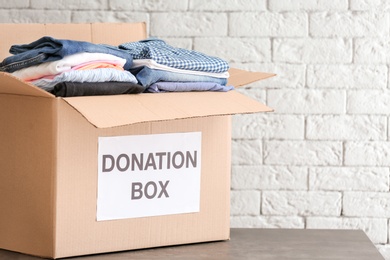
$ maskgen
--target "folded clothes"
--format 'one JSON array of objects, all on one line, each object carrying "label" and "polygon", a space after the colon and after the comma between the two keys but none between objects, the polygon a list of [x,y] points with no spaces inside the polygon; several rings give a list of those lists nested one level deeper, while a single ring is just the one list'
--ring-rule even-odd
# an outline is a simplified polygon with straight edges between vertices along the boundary
[{"label": "folded clothes", "polygon": [[201,91],[213,91],[226,92],[234,89],[234,87],[232,86],[227,86],[221,85],[217,83],[211,82],[157,82],[149,86],[146,90],[146,92],[156,93],[163,92],[178,92]]},{"label": "folded clothes", "polygon": [[82,83],[76,82],[62,82],[57,84],[56,84],[50,92],[58,97],[69,97],[82,96],[105,95],[133,94],[137,94],[142,92],[146,89],[144,87],[138,84],[127,82],[93,82],[95,83],[87,82]]},{"label": "folded clothes", "polygon": [[111,54],[126,60],[124,67],[126,70],[130,69],[132,62],[132,55],[123,50],[122,50],[115,46],[90,43],[91,42],[58,39],[46,36],[28,44],[16,45],[11,46],[9,52],[15,55],[5,58],[0,64],[0,71],[11,72],[17,71],[17,70],[46,62],[59,60],[69,55],[83,52],[94,53],[102,53]]},{"label": "folded clothes", "polygon": [[219,78],[206,76],[187,74],[179,73],[147,68],[149,67],[142,67],[139,71],[135,70],[130,70],[136,77],[139,83],[144,86],[148,87],[154,83],[162,81],[175,82],[212,82],[217,83],[222,85],[226,85],[228,79],[224,78]]},{"label": "folded clothes", "polygon": [[133,60],[133,63],[131,69],[137,68],[141,67],[146,66],[152,69],[156,69],[173,72],[180,73],[196,75],[207,76],[221,78],[228,78],[229,76],[229,72],[214,73],[210,72],[199,71],[187,70],[179,69],[170,67],[165,65],[159,64],[155,61],[151,59],[135,59],[137,60]]},{"label": "folded clothes", "polygon": [[46,62],[41,64],[32,66],[18,70],[11,74],[15,76],[27,81],[38,79],[50,75],[56,75],[66,71],[68,71],[77,66],[91,62],[107,62],[111,63],[116,64],[122,67],[125,65],[126,61],[125,59],[109,54],[101,53],[88,53],[85,52],[69,55],[60,60],[50,62]]},{"label": "folded clothes", "polygon": [[119,70],[123,71],[124,70],[122,66],[119,64],[114,63],[116,62],[106,61],[91,61],[93,62],[88,62],[72,67],[72,70],[86,70],[102,68],[110,68]]},{"label": "folded clothes", "polygon": [[137,83],[136,77],[128,71],[123,71],[115,69],[109,68],[100,68],[102,69],[82,70],[73,70],[61,73],[53,78],[43,78],[29,82],[47,91],[51,91],[56,84],[62,82],[108,82],[106,81],[124,82]]},{"label": "folded clothes", "polygon": [[209,56],[197,51],[178,48],[166,44],[162,39],[149,39],[143,40],[136,42],[130,42],[119,45],[119,48],[124,50],[133,56],[133,59],[154,59],[157,63],[175,68],[187,70],[201,71],[217,73],[226,72],[229,67],[227,62],[217,57]]}]

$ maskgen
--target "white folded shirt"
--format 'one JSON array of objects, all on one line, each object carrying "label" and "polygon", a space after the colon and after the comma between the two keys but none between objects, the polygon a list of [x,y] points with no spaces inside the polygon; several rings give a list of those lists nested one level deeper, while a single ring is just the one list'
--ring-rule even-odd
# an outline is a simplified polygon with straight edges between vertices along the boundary
[{"label": "white folded shirt", "polygon": [[123,67],[127,60],[110,54],[100,53],[88,53],[84,52],[66,56],[60,60],[49,62],[47,62],[37,65],[21,69],[14,72],[11,74],[22,79],[28,81],[41,78],[47,76],[60,74],[60,73],[71,70],[73,66],[79,65],[86,62],[97,61],[110,61],[114,62]]},{"label": "white folded shirt", "polygon": [[41,78],[30,82],[30,83],[43,89],[47,91],[51,91],[57,83],[64,82],[107,82],[111,81],[120,82],[128,82],[136,84],[137,80],[133,74],[128,71],[109,68],[97,68],[99,69],[83,70],[72,70],[64,72],[58,75],[53,78]]}]

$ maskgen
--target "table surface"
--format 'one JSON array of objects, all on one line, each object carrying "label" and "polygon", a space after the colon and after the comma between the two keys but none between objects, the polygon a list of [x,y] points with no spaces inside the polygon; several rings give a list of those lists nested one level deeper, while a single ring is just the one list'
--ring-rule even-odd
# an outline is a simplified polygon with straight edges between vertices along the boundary
[{"label": "table surface", "polygon": [[[70,260],[91,260],[152,259],[250,259],[275,260],[294,259],[308,259],[312,260],[319,259],[346,260],[350,259],[357,260],[382,260],[384,259],[363,231],[357,230],[335,230],[291,229],[241,229],[233,228],[231,231],[231,239],[227,241],[212,242],[138,250],[78,257],[68,258]],[[0,260],[6,259],[29,260],[37,260],[41,258],[21,254],[4,250],[0,250]]]}]

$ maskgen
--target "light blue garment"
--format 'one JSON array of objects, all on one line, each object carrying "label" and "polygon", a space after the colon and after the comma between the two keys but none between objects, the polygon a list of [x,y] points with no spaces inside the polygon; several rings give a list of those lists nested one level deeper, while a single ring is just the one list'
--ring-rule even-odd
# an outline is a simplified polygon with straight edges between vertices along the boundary
[{"label": "light blue garment", "polygon": [[133,59],[151,59],[160,64],[175,68],[186,70],[200,71],[217,73],[226,72],[229,68],[228,63],[220,58],[207,55],[203,53],[193,50],[189,50],[181,48],[177,48],[169,45],[160,39],[150,38],[150,39],[134,42],[130,42],[119,45],[119,48],[123,49],[133,56]]},{"label": "light blue garment", "polygon": [[15,55],[5,58],[0,64],[0,71],[13,72],[23,68],[27,68],[27,67],[40,64],[44,62],[60,60],[61,59],[68,55],[84,52],[95,53],[104,53],[109,54],[126,59],[126,63],[124,67],[126,70],[130,68],[132,64],[132,56],[125,51],[113,46],[107,45],[97,44],[81,41],[56,39],[51,37],[45,36],[29,44],[17,45],[11,46],[9,52]]},{"label": "light blue garment", "polygon": [[136,78],[128,71],[123,71],[115,69],[107,68],[98,68],[100,69],[82,70],[73,70],[62,73],[56,76],[52,79],[46,79],[44,78],[33,81],[31,83],[47,91],[52,91],[54,87],[57,83],[64,82],[107,82],[111,81],[118,82],[126,82],[137,83]]},{"label": "light blue garment", "polygon": [[136,76],[137,79],[142,86],[148,87],[154,83],[162,81],[175,82],[210,82],[217,83],[221,85],[226,85],[228,79],[224,78],[220,78],[198,75],[178,73],[148,68],[149,67],[144,67],[138,72],[133,72]]},{"label": "light blue garment", "polygon": [[200,91],[211,91],[226,92],[234,89],[234,87],[232,86],[226,86],[211,82],[158,82],[151,85],[151,86],[146,89],[146,92],[156,93],[163,92],[179,92]]}]

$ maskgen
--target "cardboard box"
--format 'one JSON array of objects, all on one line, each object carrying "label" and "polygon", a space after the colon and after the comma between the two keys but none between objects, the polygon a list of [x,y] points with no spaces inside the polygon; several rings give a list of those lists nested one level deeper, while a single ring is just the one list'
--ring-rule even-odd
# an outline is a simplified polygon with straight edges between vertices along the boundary
[{"label": "cardboard box", "polygon": [[[44,257],[57,258],[89,254],[180,244],[229,239],[231,139],[231,114],[271,111],[271,109],[235,91],[225,93],[213,92],[174,93],[58,98],[32,85],[23,82],[7,73],[0,73],[0,243],[0,248]],[[104,137],[153,136],[159,138],[159,134],[178,133],[195,133],[201,133],[201,155],[199,159],[200,174],[199,211],[142,217],[121,218],[101,221],[97,221],[98,174],[99,140]],[[1,39],[0,44],[1,58],[8,56],[7,51],[12,44],[31,42],[45,35],[66,39],[74,39],[116,45],[123,42],[140,40],[146,37],[145,23],[129,24],[0,24]],[[253,72],[231,69],[230,84],[238,86],[269,77],[274,74]],[[151,189],[143,192],[153,198],[158,197],[152,188],[163,188],[168,184],[161,182],[159,186],[150,185]],[[158,192],[161,200],[168,198],[168,190]],[[127,164],[122,162],[116,165],[123,170]]]}]

